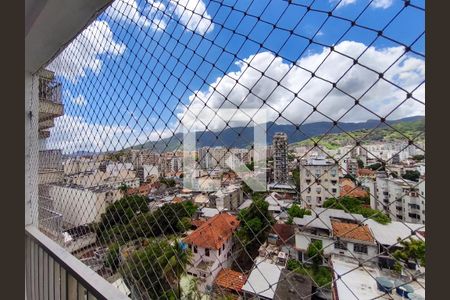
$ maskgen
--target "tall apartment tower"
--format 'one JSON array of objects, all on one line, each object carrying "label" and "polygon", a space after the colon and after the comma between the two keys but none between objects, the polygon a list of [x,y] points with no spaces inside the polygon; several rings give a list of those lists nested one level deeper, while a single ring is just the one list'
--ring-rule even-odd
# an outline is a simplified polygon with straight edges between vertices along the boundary
[{"label": "tall apartment tower", "polygon": [[288,143],[288,139],[286,134],[282,132],[276,132],[273,138],[273,142],[272,146],[274,166],[274,182],[277,183],[283,184],[287,183],[288,179],[288,161],[287,157]]}]

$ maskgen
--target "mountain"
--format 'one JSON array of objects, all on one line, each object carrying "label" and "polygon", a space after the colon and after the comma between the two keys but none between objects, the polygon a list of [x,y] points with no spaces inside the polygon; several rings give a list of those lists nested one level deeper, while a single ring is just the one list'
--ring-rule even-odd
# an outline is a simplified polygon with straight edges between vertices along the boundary
[{"label": "mountain", "polygon": [[[338,122],[335,127],[332,122],[319,122],[304,124],[298,127],[294,125],[283,125],[272,123],[267,123],[267,143],[271,145],[273,135],[277,132],[285,132],[288,136],[288,140],[289,144],[297,143],[314,137],[326,134],[336,134],[344,132],[350,132],[377,128],[384,128],[388,126],[378,120],[369,120],[365,122],[355,123]],[[196,132],[197,144],[197,148],[206,146],[213,147],[221,146],[226,147],[246,148],[253,144],[253,127],[233,127],[218,132],[208,131]],[[150,141],[130,148],[135,149],[149,149],[157,152],[172,151],[177,149],[182,145],[183,133],[177,133],[171,137],[155,141]],[[416,116],[393,120],[386,121],[390,126],[401,123],[407,123],[419,121],[424,121],[425,116]]]},{"label": "mountain", "polygon": [[300,142],[294,143],[295,146],[311,146],[316,142],[320,145],[330,150],[335,149],[346,144],[352,144],[357,140],[363,143],[378,141],[385,141],[385,142],[402,140],[406,141],[410,138],[415,143],[425,141],[425,118],[415,120],[409,120],[391,124],[391,126],[384,126],[379,128],[365,129],[342,133],[329,134],[316,136]]}]

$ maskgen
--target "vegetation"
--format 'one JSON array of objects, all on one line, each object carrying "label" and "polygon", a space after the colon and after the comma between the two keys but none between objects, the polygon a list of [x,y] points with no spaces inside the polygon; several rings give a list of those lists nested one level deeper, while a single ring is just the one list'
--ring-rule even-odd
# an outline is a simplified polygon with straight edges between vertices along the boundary
[{"label": "vegetation", "polygon": [[170,178],[161,177],[159,180],[160,183],[165,185],[170,188],[173,187],[175,187],[176,183],[176,181],[174,179]]},{"label": "vegetation", "polygon": [[123,183],[122,182],[118,188],[118,190],[119,190],[124,194],[128,191],[129,187],[127,184]]},{"label": "vegetation", "polygon": [[148,202],[146,198],[142,196],[133,195],[131,196],[126,196],[115,202],[107,207],[104,214],[101,215],[101,219],[97,229],[102,232],[108,229],[117,225],[121,225],[125,224],[135,216],[141,213],[145,213],[149,210],[148,206]]},{"label": "vegetation", "polygon": [[425,120],[421,119],[413,122],[402,122],[395,124],[390,127],[385,126],[374,130],[370,129],[358,130],[344,133],[332,134],[328,134],[315,137],[296,143],[300,146],[308,146],[312,147],[316,143],[321,147],[323,147],[329,150],[334,150],[344,145],[353,143],[355,139],[364,141],[368,143],[376,141],[394,141],[412,139],[415,141],[423,141],[425,129]]},{"label": "vegetation", "polygon": [[299,191],[300,189],[300,173],[298,169],[294,169],[292,172],[292,176],[296,187],[296,190]]},{"label": "vegetation", "polygon": [[332,276],[332,272],[328,267],[322,266],[316,266],[316,267],[301,263],[300,261],[293,259],[289,259],[287,263],[287,269],[295,272],[305,276],[312,279],[318,287],[322,287],[331,288]]},{"label": "vegetation", "polygon": [[393,253],[393,257],[397,259],[400,262],[396,262],[395,269],[399,271],[410,262],[413,262],[418,265],[425,266],[425,253],[426,249],[424,240],[415,239],[404,240],[398,239],[399,244],[403,247],[397,250]]},{"label": "vegetation", "polygon": [[418,182],[420,177],[420,172],[416,170],[408,170],[404,172],[406,173],[402,175],[402,178],[413,181]]},{"label": "vegetation", "polygon": [[312,263],[314,268],[318,268],[323,262],[323,256],[324,258],[323,249],[323,244],[321,240],[313,240],[309,245],[307,250],[307,254],[310,259]]},{"label": "vegetation", "polygon": [[244,248],[243,255],[239,256],[234,263],[240,265],[235,268],[246,270],[250,269],[253,263],[253,259],[257,256],[259,247],[266,241],[269,231],[274,221],[268,210],[269,204],[264,199],[264,194],[258,193],[254,193],[252,197],[253,202],[249,207],[244,209],[239,212],[238,218],[240,221],[240,227],[236,233],[237,239],[239,242],[236,247]]},{"label": "vegetation", "polygon": [[373,164],[368,166],[368,168],[374,171],[384,171],[385,169],[385,167],[380,163],[375,163]]},{"label": "vegetation", "polygon": [[364,168],[364,162],[360,159],[358,158],[357,160],[358,168]]},{"label": "vegetation", "polygon": [[186,269],[186,266],[191,259],[192,255],[189,249],[185,249],[182,244],[176,241],[159,240],[153,239],[149,243],[145,248],[138,250],[126,261],[124,266],[119,269],[126,282],[137,289],[142,294],[151,299],[179,299],[181,294],[180,279]]},{"label": "vegetation", "polygon": [[331,208],[344,210],[347,212],[360,214],[367,218],[373,219],[375,221],[382,224],[386,224],[391,221],[389,216],[377,210],[370,208],[365,205],[366,200],[352,197],[348,196],[343,196],[345,197],[340,197],[336,199],[332,198],[325,201],[323,205],[324,208]]},{"label": "vegetation", "polygon": [[292,224],[293,222],[293,218],[303,218],[304,215],[311,215],[311,211],[305,208],[302,208],[298,205],[297,204],[293,204],[287,211],[287,212],[289,216],[287,223],[288,224]]},{"label": "vegetation", "polygon": [[98,235],[103,241],[118,242],[122,244],[138,238],[148,238],[171,235],[184,232],[189,228],[188,222],[198,208],[191,202],[187,201],[179,203],[173,203],[164,205],[153,212],[149,212],[147,204],[145,204],[145,210],[141,208],[141,212],[137,213],[136,211],[125,206],[120,206],[120,203],[124,202],[122,197],[122,199],[111,205],[107,208],[107,212],[102,216],[102,220],[98,227]]},{"label": "vegetation", "polygon": [[117,243],[112,243],[108,248],[108,250],[105,261],[105,266],[111,268],[114,272],[118,269],[120,262],[119,257],[120,259],[120,245]]}]

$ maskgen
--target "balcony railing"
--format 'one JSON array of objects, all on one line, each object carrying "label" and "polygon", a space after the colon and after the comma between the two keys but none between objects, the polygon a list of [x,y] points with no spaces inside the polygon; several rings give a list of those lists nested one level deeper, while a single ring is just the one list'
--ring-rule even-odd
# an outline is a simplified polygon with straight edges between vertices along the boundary
[{"label": "balcony railing", "polygon": [[61,83],[58,82],[53,79],[49,79],[41,77],[39,80],[39,100],[42,101],[47,101],[59,104],[62,104]]},{"label": "balcony railing", "polygon": [[109,299],[113,300],[130,299],[121,293],[103,278],[73,256],[33,226],[27,226],[25,229],[25,260],[26,276],[25,280],[26,288],[26,299],[30,300],[35,299],[85,299],[89,300],[94,299]]}]

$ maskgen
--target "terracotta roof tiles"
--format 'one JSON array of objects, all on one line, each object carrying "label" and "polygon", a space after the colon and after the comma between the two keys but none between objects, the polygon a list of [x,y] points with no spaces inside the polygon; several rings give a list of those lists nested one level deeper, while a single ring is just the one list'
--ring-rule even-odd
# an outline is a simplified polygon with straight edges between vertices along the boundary
[{"label": "terracotta roof tiles", "polygon": [[205,222],[198,228],[187,237],[183,241],[188,244],[195,245],[202,248],[219,249],[223,244],[232,234],[238,227],[239,223],[238,219],[234,216],[227,213],[219,213]]},{"label": "terracotta roof tiles", "polygon": [[229,289],[235,291],[240,292],[247,279],[247,276],[239,272],[234,271],[230,269],[225,268],[220,271],[215,280],[215,284],[223,288]]},{"label": "terracotta roof tiles", "polygon": [[366,225],[362,225],[351,223],[345,223],[337,221],[332,221],[333,235],[339,237],[343,238],[348,239],[373,243],[375,241],[373,236],[368,226]]}]

